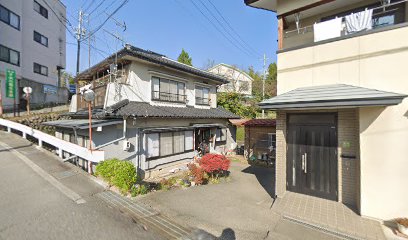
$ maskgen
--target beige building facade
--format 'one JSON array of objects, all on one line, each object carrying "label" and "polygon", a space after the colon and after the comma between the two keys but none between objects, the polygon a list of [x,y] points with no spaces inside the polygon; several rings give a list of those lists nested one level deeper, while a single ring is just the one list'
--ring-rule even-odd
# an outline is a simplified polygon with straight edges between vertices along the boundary
[{"label": "beige building facade", "polygon": [[[334,185],[335,200],[354,207],[363,216],[385,220],[408,216],[408,191],[403,187],[408,180],[408,101],[405,97],[408,93],[408,85],[405,67],[408,56],[408,6],[406,1],[385,1],[382,6],[380,1],[258,1],[247,1],[247,4],[277,12],[279,25],[278,78],[278,97],[286,95],[287,99],[277,99],[265,102],[264,108],[278,110],[277,125],[277,152],[276,185],[277,195],[283,197],[286,191],[290,190],[290,170],[287,163],[296,157],[287,154],[293,142],[289,135],[291,126],[290,116],[298,114],[314,114],[329,113],[334,114],[335,120],[332,125],[335,142],[331,146],[334,150],[336,162]],[[355,33],[346,33],[345,22],[346,15],[372,9],[372,27]],[[314,23],[329,21],[337,17],[342,18],[343,26],[339,36],[321,41],[315,41]],[[317,94],[309,98],[305,97],[297,98],[303,91],[311,91]],[[303,118],[301,123],[310,123],[314,118]],[[391,96],[398,96],[398,101],[390,103]],[[343,99],[338,96],[343,90]],[[306,160],[309,164],[314,160]],[[317,123],[320,127],[325,124]]]}]

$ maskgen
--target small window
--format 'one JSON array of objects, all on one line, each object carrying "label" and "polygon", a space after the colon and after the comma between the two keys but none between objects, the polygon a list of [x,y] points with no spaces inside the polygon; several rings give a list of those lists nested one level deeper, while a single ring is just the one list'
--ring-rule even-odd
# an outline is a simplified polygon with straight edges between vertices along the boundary
[{"label": "small window", "polygon": [[34,10],[40,14],[44,17],[48,19],[48,10],[36,1],[34,1]]},{"label": "small window", "polygon": [[34,41],[35,41],[47,47],[48,47],[48,38],[41,34],[35,31],[34,30],[34,35],[33,37]]},{"label": "small window", "polygon": [[217,129],[216,130],[216,142],[222,142],[227,140],[227,129],[225,128],[219,128]]},{"label": "small window", "polygon": [[196,86],[195,93],[196,97],[196,104],[199,105],[209,105],[209,88],[202,87]]},{"label": "small window", "polygon": [[160,133],[160,156],[164,156],[173,154],[173,133],[171,132],[167,132],[165,133]]},{"label": "small window", "polygon": [[0,6],[0,20],[14,28],[18,30],[20,30],[20,18],[18,15],[11,11],[1,5]]},{"label": "small window", "polygon": [[184,132],[185,138],[185,149],[186,151],[193,150],[194,144],[194,142],[193,131],[186,131]]},{"label": "small window", "polygon": [[1,61],[18,66],[19,66],[20,53],[19,52],[12,49],[6,47],[2,45],[0,45],[0,61]]},{"label": "small window", "polygon": [[192,151],[194,147],[194,140],[193,131],[180,131],[170,132],[154,133],[150,133],[146,135],[146,156],[148,159],[151,158],[163,157],[175,154],[179,154]]},{"label": "small window", "polygon": [[159,155],[159,133],[153,133],[151,134],[147,134],[147,158],[158,157]]},{"label": "small window", "polygon": [[48,76],[48,67],[41,65],[37,63],[34,63],[34,73],[36,73],[46,76]]}]

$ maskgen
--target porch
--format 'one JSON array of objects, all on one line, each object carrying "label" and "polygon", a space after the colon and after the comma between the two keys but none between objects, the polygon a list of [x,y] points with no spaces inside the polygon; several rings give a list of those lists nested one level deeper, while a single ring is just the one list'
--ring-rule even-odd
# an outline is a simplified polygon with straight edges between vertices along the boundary
[{"label": "porch", "polygon": [[291,192],[286,192],[282,198],[278,198],[272,208],[273,211],[281,215],[286,220],[311,228],[321,231],[334,236],[346,239],[362,239],[379,240],[386,239],[381,226],[380,222],[364,218],[358,215],[354,207],[350,207],[342,203],[308,195]]}]

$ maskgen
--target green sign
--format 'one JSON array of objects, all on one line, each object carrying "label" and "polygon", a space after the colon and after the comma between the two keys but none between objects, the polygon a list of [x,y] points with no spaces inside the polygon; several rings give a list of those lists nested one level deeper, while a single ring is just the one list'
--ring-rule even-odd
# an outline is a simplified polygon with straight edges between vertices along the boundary
[{"label": "green sign", "polygon": [[16,90],[16,74],[15,70],[7,69],[6,74],[6,97],[11,98],[15,98],[16,93],[15,88]]}]

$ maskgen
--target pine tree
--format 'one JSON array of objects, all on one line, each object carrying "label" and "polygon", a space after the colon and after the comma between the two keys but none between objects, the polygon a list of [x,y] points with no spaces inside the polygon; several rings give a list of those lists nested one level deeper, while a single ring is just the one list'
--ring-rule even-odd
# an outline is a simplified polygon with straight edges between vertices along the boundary
[{"label": "pine tree", "polygon": [[190,66],[194,66],[192,64],[192,59],[187,52],[183,49],[182,50],[182,51],[179,56],[177,60],[178,62],[186,64]]}]

